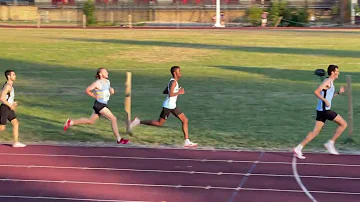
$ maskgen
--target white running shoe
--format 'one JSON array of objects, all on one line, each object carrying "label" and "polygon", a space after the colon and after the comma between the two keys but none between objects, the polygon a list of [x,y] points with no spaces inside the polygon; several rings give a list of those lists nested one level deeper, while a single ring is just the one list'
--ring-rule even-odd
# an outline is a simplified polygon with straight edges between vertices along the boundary
[{"label": "white running shoe", "polygon": [[189,140],[187,141],[185,141],[184,146],[185,147],[189,148],[193,147],[197,147],[198,145],[198,143],[194,143]]},{"label": "white running shoe", "polygon": [[130,124],[129,129],[131,132],[132,130],[135,126],[136,126],[140,124],[140,119],[136,117],[135,118]]},{"label": "white running shoe", "polygon": [[324,144],[325,148],[330,152],[328,153],[335,155],[339,155],[339,154],[335,148],[334,146],[334,142],[330,140]]},{"label": "white running shoe", "polygon": [[22,143],[18,142],[15,143],[11,146],[17,148],[25,147],[26,145]]},{"label": "white running shoe", "polygon": [[296,146],[293,150],[294,155],[298,158],[300,159],[304,159],[307,157],[303,156],[303,155],[301,150],[297,147]]}]

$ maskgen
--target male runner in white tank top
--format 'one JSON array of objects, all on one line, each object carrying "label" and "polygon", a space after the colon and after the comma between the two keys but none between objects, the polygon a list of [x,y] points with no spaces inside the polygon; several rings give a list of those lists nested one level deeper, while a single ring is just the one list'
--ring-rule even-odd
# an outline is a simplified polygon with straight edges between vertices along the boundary
[{"label": "male runner in white tank top", "polygon": [[182,121],[182,127],[185,141],[184,143],[184,147],[196,147],[198,144],[190,141],[188,134],[188,120],[184,113],[182,113],[176,104],[178,96],[185,93],[184,89],[179,86],[178,82],[182,74],[179,66],[173,66],[170,70],[172,77],[163,93],[167,95],[162,105],[163,109],[158,120],[146,120],[140,121],[140,119],[136,117],[130,125],[130,131],[136,126],[140,124],[156,126],[162,126],[166,121],[171,112],[175,116]]},{"label": "male runner in white tank top", "polygon": [[326,147],[330,154],[338,155],[339,153],[335,150],[334,144],[336,140],[343,132],[347,126],[347,122],[338,114],[334,111],[331,110],[332,102],[333,97],[340,94],[345,92],[345,88],[341,86],[339,92],[336,93],[335,90],[334,82],[338,77],[339,73],[338,66],[334,65],[329,65],[327,72],[330,78],[325,79],[319,87],[315,90],[314,94],[318,97],[318,104],[316,108],[317,114],[315,126],[312,132],[309,132],[307,136],[298,146],[293,149],[294,155],[301,159],[305,159],[305,156],[303,156],[302,151],[303,147],[310,142],[313,138],[319,134],[324,125],[326,120],[334,121],[338,126],[335,132],[333,137],[327,142],[323,145]]},{"label": "male runner in white tank top", "polygon": [[14,97],[15,99],[15,94],[13,85],[15,80],[16,80],[16,75],[14,71],[15,70],[6,70],[5,72],[5,76],[7,80],[7,82],[3,85],[1,94],[0,99],[1,103],[0,110],[0,131],[4,131],[6,127],[7,121],[11,122],[13,126],[13,132],[14,142],[12,146],[15,147],[25,147],[26,145],[18,141],[19,131],[19,123],[16,117],[15,110],[17,106],[17,102],[15,102]]},{"label": "male runner in white tank top", "polygon": [[120,137],[118,130],[117,118],[112,113],[107,105],[111,95],[115,93],[113,88],[110,86],[110,82],[108,79],[108,71],[104,68],[98,68],[97,72],[95,77],[98,79],[85,89],[86,94],[95,99],[93,110],[94,110],[90,118],[83,118],[75,120],[68,119],[64,125],[64,132],[70,127],[75,125],[86,124],[93,124],[99,119],[100,115],[110,120],[111,122],[113,132],[118,144],[126,144],[130,141]]}]

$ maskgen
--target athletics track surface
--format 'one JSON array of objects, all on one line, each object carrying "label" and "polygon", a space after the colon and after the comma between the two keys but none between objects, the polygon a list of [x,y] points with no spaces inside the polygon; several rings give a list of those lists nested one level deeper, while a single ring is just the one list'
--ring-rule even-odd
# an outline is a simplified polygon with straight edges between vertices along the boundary
[{"label": "athletics track surface", "polygon": [[303,153],[307,158],[303,160],[295,159],[291,152],[284,152],[221,150],[121,147],[101,147],[30,145],[24,148],[15,148],[5,145],[0,145],[0,201],[22,201],[26,202],[61,201],[136,201],[181,202],[226,202],[245,201],[274,202],[289,201],[293,202],[320,201],[332,202],[347,201],[359,201],[360,195],[360,158],[356,155],[343,155],[335,156],[327,154],[313,153]]}]

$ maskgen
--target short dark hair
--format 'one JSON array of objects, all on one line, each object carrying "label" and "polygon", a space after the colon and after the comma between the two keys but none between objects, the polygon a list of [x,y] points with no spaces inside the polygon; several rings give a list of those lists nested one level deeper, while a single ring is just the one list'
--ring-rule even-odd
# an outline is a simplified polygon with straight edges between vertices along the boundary
[{"label": "short dark hair", "polygon": [[14,72],[14,70],[6,70],[4,74],[6,79],[8,80],[8,76],[12,73],[10,72]]},{"label": "short dark hair", "polygon": [[330,77],[331,73],[332,72],[333,72],[339,67],[335,65],[329,65],[327,71],[327,73]]},{"label": "short dark hair", "polygon": [[102,69],[106,69],[103,67],[99,67],[101,68],[98,68],[96,73],[95,78],[100,79],[100,75],[99,75]]},{"label": "short dark hair", "polygon": [[174,72],[178,69],[180,69],[180,67],[178,66],[174,66],[172,67],[171,67],[170,71],[172,75],[173,76],[174,76]]}]

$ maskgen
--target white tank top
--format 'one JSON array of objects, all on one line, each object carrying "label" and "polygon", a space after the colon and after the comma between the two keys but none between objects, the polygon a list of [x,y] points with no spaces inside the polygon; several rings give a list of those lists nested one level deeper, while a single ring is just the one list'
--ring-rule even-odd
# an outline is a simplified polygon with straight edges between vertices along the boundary
[{"label": "white tank top", "polygon": [[163,103],[162,107],[169,109],[175,109],[176,107],[177,96],[170,97],[170,85],[171,81],[177,82],[176,83],[176,85],[174,89],[173,93],[177,93],[179,90],[180,89],[177,81],[173,78],[171,78],[168,84],[168,92],[169,92],[166,98]]},{"label": "white tank top", "polygon": [[[13,86],[12,89],[8,94],[7,92],[6,98],[7,102],[9,102],[11,104],[15,103],[14,102],[14,100],[15,94]],[[4,84],[2,89],[4,89],[4,88],[7,83]]]},{"label": "white tank top", "polygon": [[102,84],[102,88],[100,89],[96,89],[95,92],[97,96],[98,96],[97,101],[104,104],[108,104],[107,103],[110,97],[110,81],[106,79],[107,80],[97,80]]},{"label": "white tank top", "polygon": [[318,99],[318,103],[316,109],[318,111],[323,111],[330,110],[331,108],[331,105],[334,93],[335,93],[335,87],[332,81],[328,90],[323,89],[321,92],[321,96],[323,97],[329,102],[330,106],[330,107],[327,107],[325,103],[320,99]]}]

